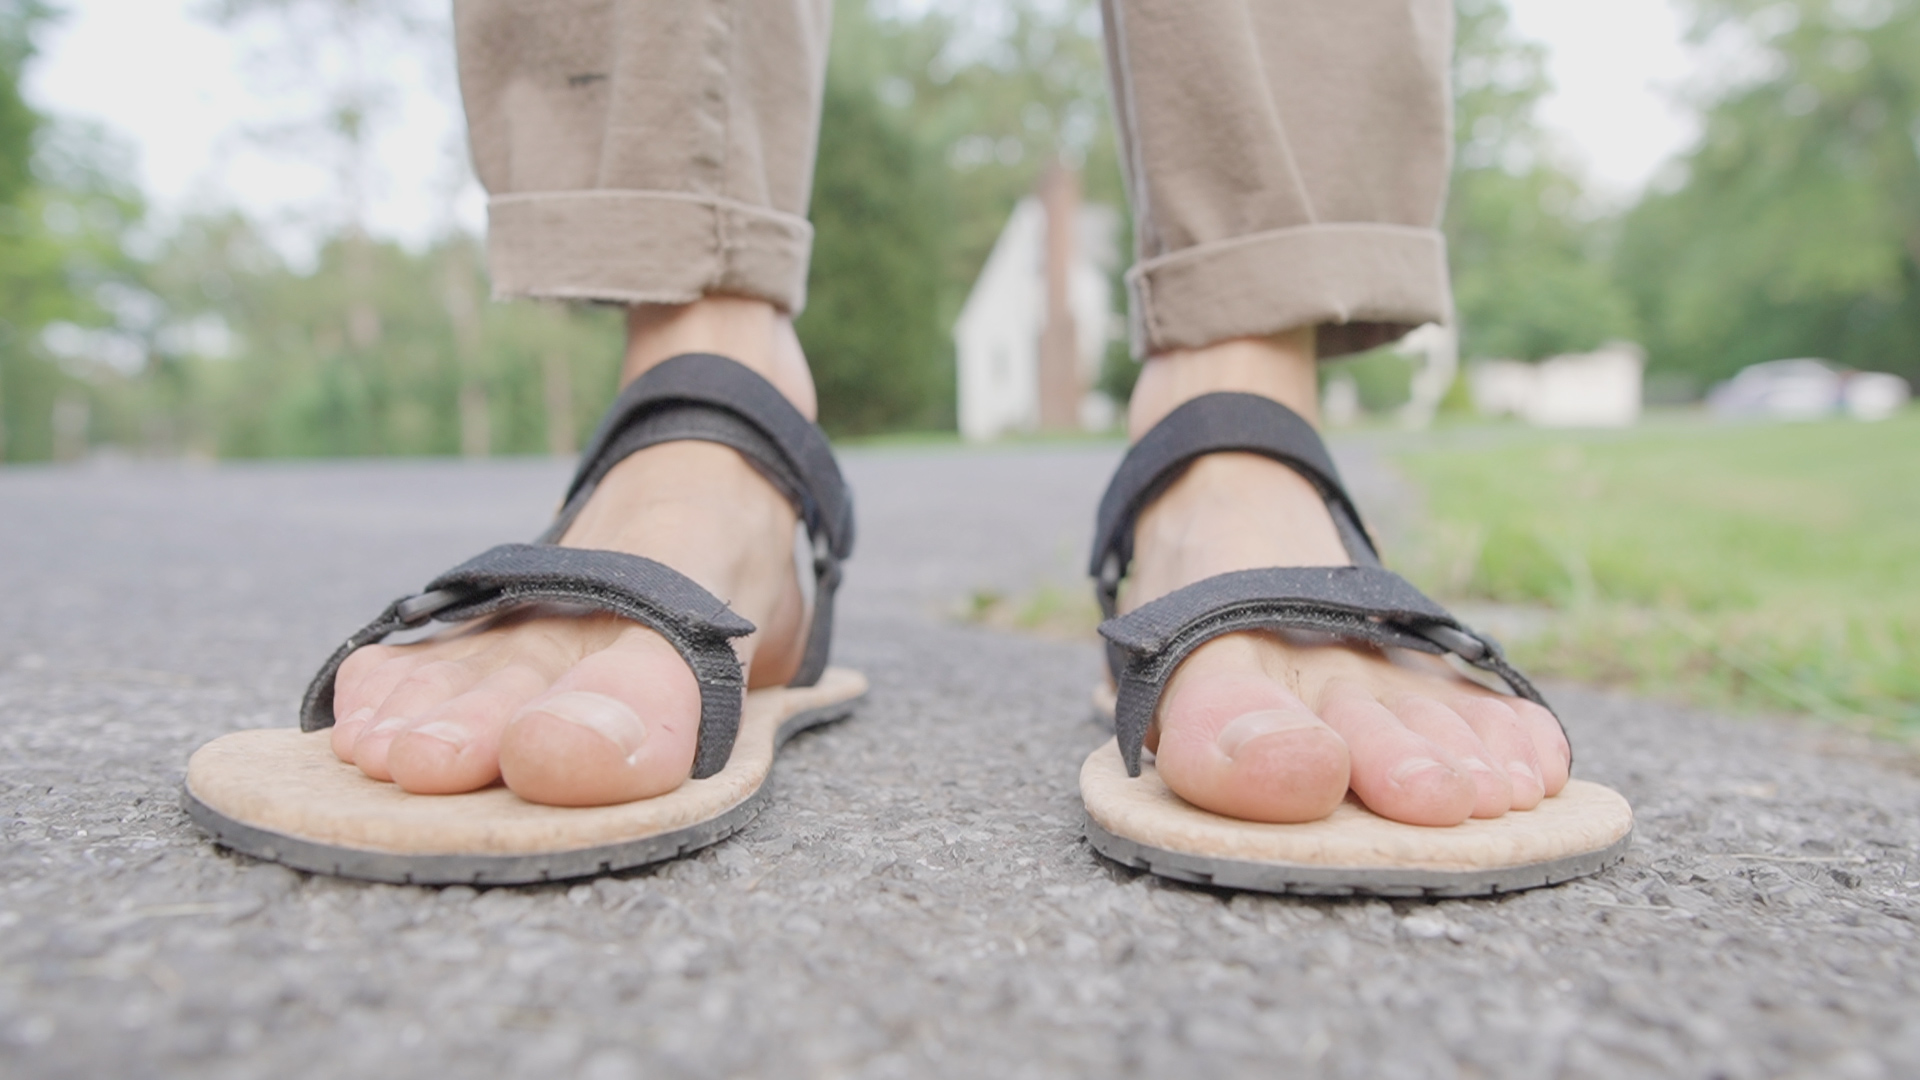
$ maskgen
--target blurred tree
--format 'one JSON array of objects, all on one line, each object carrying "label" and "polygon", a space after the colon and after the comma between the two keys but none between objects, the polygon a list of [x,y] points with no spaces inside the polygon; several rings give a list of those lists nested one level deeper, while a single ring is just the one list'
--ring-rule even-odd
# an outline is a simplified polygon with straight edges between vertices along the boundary
[{"label": "blurred tree", "polygon": [[51,403],[51,393],[42,393],[57,377],[31,348],[32,336],[46,319],[46,283],[57,276],[57,253],[46,243],[30,200],[32,149],[42,119],[21,97],[20,81],[32,52],[32,33],[47,14],[41,5],[21,0],[0,2],[0,461],[47,455],[50,445],[36,455],[26,448],[50,441],[50,433],[34,430],[38,414]]},{"label": "blurred tree", "polygon": [[1920,379],[1920,5],[1908,0],[1689,0],[1695,42],[1730,61],[1703,89],[1705,128],[1697,145],[1627,217],[1618,273],[1650,329],[1651,367],[1689,374],[1701,381],[1723,378],[1748,363],[1786,357],[1816,356]]},{"label": "blurred tree", "polygon": [[[125,253],[125,235],[142,214],[140,199],[123,178],[132,174],[125,153],[97,130],[76,124],[48,122],[20,97],[20,80],[33,55],[33,35],[55,15],[51,7],[33,0],[0,0],[0,461],[39,460],[85,450],[95,401],[88,379],[101,372],[103,357],[131,371],[142,361],[138,342],[119,332],[116,323],[145,315],[139,291],[129,285],[133,262]],[[48,331],[66,350],[49,349]]]},{"label": "blurred tree", "polygon": [[[484,296],[485,284],[477,239],[456,235],[418,254],[391,243],[367,240],[363,265],[350,267],[344,238],[326,244],[311,272],[297,272],[242,218],[231,216],[188,221],[153,262],[149,279],[177,328],[156,347],[158,362],[179,369],[192,388],[191,405],[177,421],[222,456],[444,455],[469,451],[474,427],[486,429],[493,452],[542,453],[552,449],[552,427],[587,430],[613,392],[620,357],[618,319],[611,310],[521,303],[479,306],[464,313],[471,326],[454,325],[461,313],[443,300],[451,289]],[[374,347],[356,346],[341,315],[348,290],[364,286],[384,331]],[[569,400],[549,403],[555,364],[566,365],[562,391]],[[464,389],[476,378],[499,390],[478,402]]]},{"label": "blurred tree", "polygon": [[1457,37],[1454,67],[1456,157],[1445,220],[1463,357],[1532,360],[1563,352],[1590,349],[1613,337],[1633,337],[1635,325],[1629,304],[1609,276],[1602,222],[1585,208],[1578,177],[1555,162],[1553,147],[1534,116],[1540,100],[1549,90],[1543,47],[1516,37],[1505,0],[1457,0]]},{"label": "blurred tree", "polygon": [[1081,168],[1089,200],[1123,205],[1116,154],[1109,125],[1097,10],[1090,0],[1020,0],[984,5],[938,4],[914,16],[881,13],[867,0],[838,0],[812,213],[816,238],[809,306],[798,327],[821,384],[823,421],[839,432],[952,426],[955,393],[950,326],[1018,199],[1032,192],[1044,166],[1060,157]]},{"label": "blurred tree", "polygon": [[796,325],[819,387],[821,423],[836,434],[951,426],[953,392],[951,348],[942,318],[946,284],[941,276],[952,234],[941,164],[870,91],[835,71],[827,85],[811,214],[815,230],[808,306]]}]

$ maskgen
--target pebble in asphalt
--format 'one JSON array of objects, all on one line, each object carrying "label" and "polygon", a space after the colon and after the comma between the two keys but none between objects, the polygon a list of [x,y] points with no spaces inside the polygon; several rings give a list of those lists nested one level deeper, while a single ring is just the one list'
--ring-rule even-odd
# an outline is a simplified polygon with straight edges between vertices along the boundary
[{"label": "pebble in asphalt", "polygon": [[[864,534],[845,598],[838,660],[867,670],[875,691],[856,719],[795,740],[777,766],[773,806],[735,839],[676,862],[594,881],[529,888],[397,888],[305,875],[217,850],[194,831],[176,802],[186,754],[233,728],[291,724],[298,690],[334,640],[380,605],[482,547],[537,532],[566,471],[548,462],[20,468],[0,476],[0,1075],[27,1077],[481,1075],[575,1077],[1111,1075],[1892,1077],[1920,1075],[1920,781],[1898,752],[1786,722],[1726,719],[1565,686],[1551,688],[1579,747],[1580,774],[1619,787],[1639,811],[1635,848],[1613,871],[1558,888],[1474,901],[1307,900],[1221,893],[1166,882],[1103,863],[1081,840],[1076,766],[1103,736],[1084,719],[1098,653],[1092,642],[1017,636],[959,623],[952,614],[972,591],[1072,587],[1112,447],[872,451],[848,454]],[[1361,492],[1392,492],[1391,478],[1346,447]]]}]

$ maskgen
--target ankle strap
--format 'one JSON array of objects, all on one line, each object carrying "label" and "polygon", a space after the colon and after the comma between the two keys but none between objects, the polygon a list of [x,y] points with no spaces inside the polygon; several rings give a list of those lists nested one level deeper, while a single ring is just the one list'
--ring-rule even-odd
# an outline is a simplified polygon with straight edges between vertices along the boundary
[{"label": "ankle strap", "polygon": [[1305,419],[1281,403],[1254,394],[1223,392],[1204,395],[1180,405],[1151,429],[1124,457],[1100,503],[1089,573],[1096,578],[1096,591],[1105,617],[1116,615],[1118,590],[1133,556],[1134,530],[1139,514],[1197,458],[1217,452],[1246,452],[1262,455],[1289,467],[1312,483],[1326,502],[1343,545],[1356,566],[1378,567],[1381,563],[1321,437]]},{"label": "ankle strap", "polygon": [[834,598],[841,576],[841,563],[853,552],[854,524],[851,495],[822,430],[802,415],[767,379],[731,359],[711,354],[680,354],[652,368],[626,387],[614,402],[587,447],[558,516],[541,538],[542,543],[557,543],[610,469],[635,452],[665,442],[689,440],[716,442],[736,450],[792,502],[809,535],[814,576],[813,614],[800,667],[790,686],[813,686],[826,668],[831,640]]}]

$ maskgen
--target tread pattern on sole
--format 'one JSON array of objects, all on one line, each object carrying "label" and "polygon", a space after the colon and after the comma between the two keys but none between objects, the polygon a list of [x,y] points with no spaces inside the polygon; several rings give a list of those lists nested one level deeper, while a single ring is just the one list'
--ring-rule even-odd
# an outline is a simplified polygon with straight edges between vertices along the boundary
[{"label": "tread pattern on sole", "polygon": [[[221,814],[197,799],[183,782],[182,804],[189,817],[221,847],[297,869],[340,877],[403,885],[502,885],[535,884],[593,877],[673,859],[724,839],[746,827],[765,806],[773,784],[771,771],[766,783],[724,813],[683,829],[619,844],[537,855],[401,855],[322,844],[250,826]],[[856,697],[797,713],[783,721],[774,736],[775,752],[799,732],[851,716],[861,698]]]},{"label": "tread pattern on sole", "polygon": [[1357,896],[1436,899],[1486,896],[1548,886],[1600,872],[1623,858],[1632,838],[1631,830],[1606,848],[1546,862],[1480,871],[1451,873],[1426,870],[1389,870],[1260,863],[1182,853],[1149,846],[1113,834],[1088,817],[1085,832],[1090,845],[1102,856],[1123,866],[1195,885],[1300,896]]}]

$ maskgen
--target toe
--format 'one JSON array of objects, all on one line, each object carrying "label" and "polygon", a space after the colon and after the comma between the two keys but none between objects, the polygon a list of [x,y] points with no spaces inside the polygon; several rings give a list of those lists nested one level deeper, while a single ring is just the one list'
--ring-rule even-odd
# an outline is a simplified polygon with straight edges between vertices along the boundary
[{"label": "toe", "polygon": [[333,704],[335,723],[330,732],[331,746],[340,760],[350,763],[354,760],[354,746],[374,714],[375,709],[421,660],[388,646],[368,645],[351,652],[336,674]]},{"label": "toe", "polygon": [[1350,775],[1346,745],[1292,693],[1259,670],[1256,652],[1224,638],[1194,653],[1175,676],[1159,714],[1156,768],[1171,790],[1190,803],[1223,815],[1266,822],[1304,822],[1326,817],[1345,796]]},{"label": "toe", "polygon": [[364,732],[374,714],[373,707],[362,707],[337,719],[329,733],[331,748],[339,760],[350,764],[355,762],[354,750],[359,738]]},{"label": "toe", "polygon": [[1511,699],[1508,703],[1533,746],[1536,760],[1540,767],[1545,795],[1551,798],[1564,788],[1570,777],[1571,749],[1560,723],[1549,710],[1533,702],[1522,699]]},{"label": "toe", "polygon": [[656,632],[633,626],[606,648],[582,660],[508,722],[499,747],[500,772],[510,788],[529,801],[554,805],[605,805],[661,795],[680,786],[691,771],[701,709],[699,687],[684,659]]},{"label": "toe", "polygon": [[1531,738],[1508,703],[1500,699],[1476,694],[1459,695],[1450,704],[1487,749],[1491,760],[1511,781],[1511,809],[1526,810],[1536,807],[1545,795],[1545,784],[1537,753]]},{"label": "toe", "polygon": [[531,700],[548,688],[552,680],[534,667],[513,664],[481,679],[473,688],[425,714],[418,725],[405,730],[390,742],[385,763],[394,781],[404,790],[419,794],[449,794],[482,789],[499,778],[499,747],[509,720]]},{"label": "toe", "polygon": [[1458,824],[1470,817],[1478,797],[1477,787],[1452,754],[1431,739],[1411,731],[1361,683],[1345,678],[1331,680],[1320,694],[1320,717],[1346,741],[1352,760],[1351,783],[1353,791],[1375,814],[1411,824],[1441,826]]},{"label": "toe", "polygon": [[1389,709],[1407,729],[1432,741],[1448,751],[1466,771],[1476,788],[1472,816],[1483,818],[1499,817],[1513,807],[1514,785],[1503,758],[1488,745],[1458,712],[1432,697],[1420,694],[1411,694],[1390,700]]},{"label": "toe", "polygon": [[413,667],[364,722],[353,745],[352,761],[373,779],[392,780],[387,761],[388,751],[394,739],[403,732],[419,725],[423,717],[479,682],[480,672],[472,663],[454,660],[431,660]]}]

